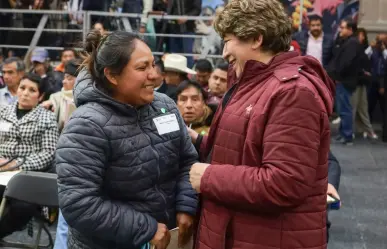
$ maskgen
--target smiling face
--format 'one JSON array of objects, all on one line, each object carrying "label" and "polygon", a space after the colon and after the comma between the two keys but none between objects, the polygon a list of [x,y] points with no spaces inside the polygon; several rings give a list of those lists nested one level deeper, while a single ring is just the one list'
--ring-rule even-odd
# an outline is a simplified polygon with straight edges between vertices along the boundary
[{"label": "smiling face", "polygon": [[28,79],[22,79],[20,83],[17,93],[18,99],[18,107],[19,109],[28,110],[32,109],[37,106],[42,99],[44,95],[41,95],[39,91],[38,84]]},{"label": "smiling face", "polygon": [[253,41],[243,41],[239,39],[235,36],[231,34],[227,34],[224,38],[224,43],[225,43],[223,51],[223,56],[226,61],[228,61],[236,73],[237,77],[239,78],[243,71],[245,64],[248,60],[254,60],[254,56],[257,52],[257,50],[252,48],[254,47]]},{"label": "smiling face", "polygon": [[141,106],[152,102],[154,98],[154,90],[158,77],[157,72],[154,66],[154,58],[149,47],[143,42],[137,39],[134,44],[135,48],[131,55],[131,58],[123,70],[120,75],[112,75],[109,69],[105,68],[105,74],[108,79],[115,88],[113,96],[118,101],[135,106]]}]

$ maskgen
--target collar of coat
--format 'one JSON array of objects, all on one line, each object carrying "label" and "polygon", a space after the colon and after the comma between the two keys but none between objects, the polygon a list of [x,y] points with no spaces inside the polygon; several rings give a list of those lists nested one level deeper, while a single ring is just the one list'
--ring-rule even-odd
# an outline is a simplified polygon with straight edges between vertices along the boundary
[{"label": "collar of coat", "polygon": [[1,116],[3,116],[1,118],[5,120],[14,124],[22,124],[31,122],[35,122],[39,119],[41,112],[45,109],[39,105],[34,108],[20,119],[21,120],[18,120],[17,115],[17,108],[18,102],[14,103],[14,104],[7,106],[5,110]]}]

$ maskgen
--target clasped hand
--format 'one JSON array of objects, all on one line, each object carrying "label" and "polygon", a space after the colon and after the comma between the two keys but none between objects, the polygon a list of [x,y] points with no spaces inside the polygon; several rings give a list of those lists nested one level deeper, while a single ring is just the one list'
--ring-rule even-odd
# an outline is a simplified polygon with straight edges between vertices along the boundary
[{"label": "clasped hand", "polygon": [[[193,233],[193,217],[187,214],[183,213],[178,213],[176,217],[177,223],[178,229],[179,227],[178,242],[178,247],[180,248],[187,244],[191,238]],[[156,233],[151,241],[151,244],[155,246],[156,249],[166,249],[168,246],[170,242],[171,236],[169,231],[166,225],[161,223],[158,223],[158,227]]]},{"label": "clasped hand", "polygon": [[193,188],[194,189],[195,189],[197,193],[200,193],[202,191],[200,190],[201,184],[201,179],[209,165],[210,164],[200,163],[196,163],[192,165],[190,172],[190,181]]}]

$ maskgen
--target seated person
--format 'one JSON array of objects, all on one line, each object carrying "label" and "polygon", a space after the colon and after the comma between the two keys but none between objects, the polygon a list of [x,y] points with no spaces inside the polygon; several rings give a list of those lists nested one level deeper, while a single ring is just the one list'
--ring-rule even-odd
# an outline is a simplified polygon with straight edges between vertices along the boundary
[{"label": "seated person", "polygon": [[207,95],[203,88],[197,83],[192,81],[187,80],[180,84],[177,88],[177,105],[180,112],[184,120],[186,125],[198,133],[202,135],[207,135],[209,131],[210,127],[215,112],[216,106],[212,110],[206,103]]},{"label": "seated person", "polygon": [[227,79],[228,63],[220,63],[212,73],[209,80],[209,91],[208,89],[209,97],[207,103],[210,104],[219,104],[220,102],[227,90]]},{"label": "seated person", "polygon": [[1,66],[1,70],[2,78],[4,82],[4,88],[0,88],[0,106],[14,104],[17,100],[17,92],[18,86],[25,73],[25,66],[24,62],[20,59],[15,57],[12,57],[5,60]]},{"label": "seated person", "polygon": [[[45,94],[46,87],[42,82],[40,77],[34,74],[27,74],[20,82],[17,92],[18,101],[12,105],[0,107],[0,171],[24,170],[27,171],[43,171],[50,167],[52,163],[58,137],[58,133],[57,124],[54,115],[39,105]],[[16,231],[23,229],[33,215],[40,211],[37,206],[12,199],[6,209],[4,215],[0,221],[0,239],[5,237]],[[3,194],[5,186],[0,186],[0,194]]]},{"label": "seated person", "polygon": [[50,96],[49,100],[42,103],[42,106],[53,111],[57,119],[58,125],[59,130],[61,131],[74,110],[76,109],[73,98],[73,88],[75,84],[76,78],[78,74],[78,67],[80,66],[80,62],[75,59],[68,62],[65,66],[64,77],[63,82],[63,87],[61,91],[53,94]]}]

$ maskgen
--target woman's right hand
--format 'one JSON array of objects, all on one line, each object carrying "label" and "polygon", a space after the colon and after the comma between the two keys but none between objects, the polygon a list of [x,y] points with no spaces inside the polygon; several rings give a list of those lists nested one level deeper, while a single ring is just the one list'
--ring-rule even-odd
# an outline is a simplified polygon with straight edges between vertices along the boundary
[{"label": "woman's right hand", "polygon": [[54,111],[53,105],[52,101],[48,100],[43,102],[40,104],[43,108],[44,108],[48,110]]},{"label": "woman's right hand", "polygon": [[168,229],[166,225],[161,223],[158,223],[158,227],[156,233],[150,243],[155,246],[156,249],[166,249],[170,241],[171,236]]}]

